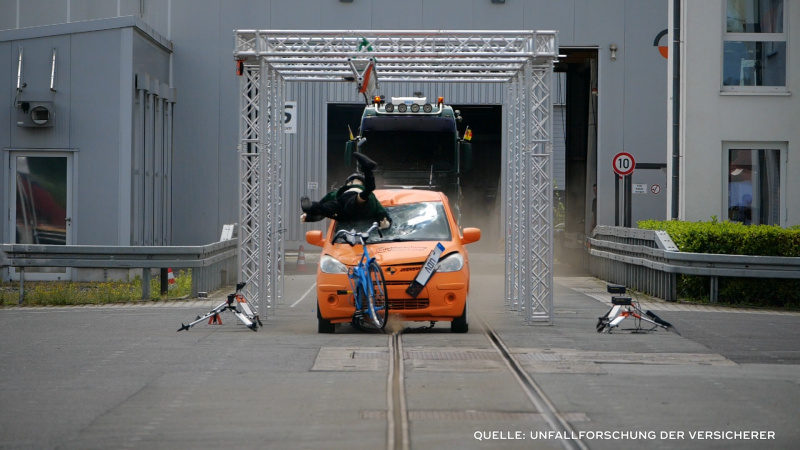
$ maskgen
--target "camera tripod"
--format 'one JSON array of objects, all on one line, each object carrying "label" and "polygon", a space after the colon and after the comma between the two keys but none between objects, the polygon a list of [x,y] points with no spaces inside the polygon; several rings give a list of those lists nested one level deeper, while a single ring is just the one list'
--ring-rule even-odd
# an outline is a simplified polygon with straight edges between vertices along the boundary
[{"label": "camera tripod", "polygon": [[[210,324],[215,323],[222,324],[220,313],[226,311],[230,312],[252,331],[257,332],[258,326],[263,326],[258,314],[254,314],[253,310],[244,296],[240,291],[244,288],[246,282],[237,283],[235,292],[228,295],[227,300],[214,308],[203,316],[198,316],[195,321],[185,325],[184,324],[176,331],[188,330],[196,324],[204,320],[208,319]],[[240,311],[237,307],[242,307]]]},{"label": "camera tripod", "polygon": [[[648,333],[660,327],[660,328],[680,334],[671,323],[664,321],[655,314],[648,310],[644,312],[640,309],[638,301],[633,301],[630,297],[612,296],[612,306],[604,316],[599,317],[596,327],[598,333],[606,332],[610,334],[614,328],[618,328],[621,322],[631,316],[634,320],[634,328],[625,330],[634,333]],[[625,286],[607,284],[607,292],[614,294],[625,294],[626,290]],[[643,321],[653,326],[649,329],[642,326]]]}]

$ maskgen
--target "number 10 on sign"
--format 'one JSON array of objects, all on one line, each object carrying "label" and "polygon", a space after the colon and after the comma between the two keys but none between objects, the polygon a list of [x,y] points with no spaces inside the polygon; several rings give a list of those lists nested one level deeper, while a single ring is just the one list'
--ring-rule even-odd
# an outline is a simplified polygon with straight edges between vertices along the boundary
[{"label": "number 10 on sign", "polygon": [[635,166],[635,161],[632,155],[626,152],[622,152],[615,155],[613,159],[613,169],[618,175],[623,176],[629,175],[633,173]]}]

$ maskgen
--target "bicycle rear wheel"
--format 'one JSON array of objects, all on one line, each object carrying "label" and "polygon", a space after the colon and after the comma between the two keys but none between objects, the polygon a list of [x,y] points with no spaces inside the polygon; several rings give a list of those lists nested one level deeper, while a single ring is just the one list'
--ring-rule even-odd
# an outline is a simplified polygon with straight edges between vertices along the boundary
[{"label": "bicycle rear wheel", "polygon": [[374,325],[380,329],[384,329],[388,315],[388,298],[385,279],[382,271],[377,262],[372,261],[368,268],[369,278],[373,288],[373,294],[368,297],[368,305],[370,317]]}]

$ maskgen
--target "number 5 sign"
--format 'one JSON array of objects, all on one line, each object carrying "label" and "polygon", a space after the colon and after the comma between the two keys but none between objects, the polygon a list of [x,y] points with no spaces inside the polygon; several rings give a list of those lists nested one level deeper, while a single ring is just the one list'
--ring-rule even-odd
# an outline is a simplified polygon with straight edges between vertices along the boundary
[{"label": "number 5 sign", "polygon": [[613,159],[613,168],[616,173],[621,176],[629,175],[633,173],[635,166],[635,161],[632,155],[626,152],[622,152],[615,155]]},{"label": "number 5 sign", "polygon": [[297,108],[297,101],[285,101],[284,120],[284,132],[288,134],[296,134],[297,126],[296,112]]}]

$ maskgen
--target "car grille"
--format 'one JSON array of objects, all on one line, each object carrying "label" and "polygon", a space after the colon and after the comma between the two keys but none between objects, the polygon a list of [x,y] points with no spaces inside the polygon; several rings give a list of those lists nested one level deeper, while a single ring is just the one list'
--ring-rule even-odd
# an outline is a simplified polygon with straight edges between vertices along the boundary
[{"label": "car grille", "polygon": [[389,311],[396,310],[412,310],[423,309],[428,308],[430,303],[428,298],[412,298],[408,299],[388,299],[389,307]]},{"label": "car grille", "polygon": [[410,280],[413,279],[423,266],[415,263],[414,265],[405,265],[384,267],[385,278],[395,277],[395,276]]}]

